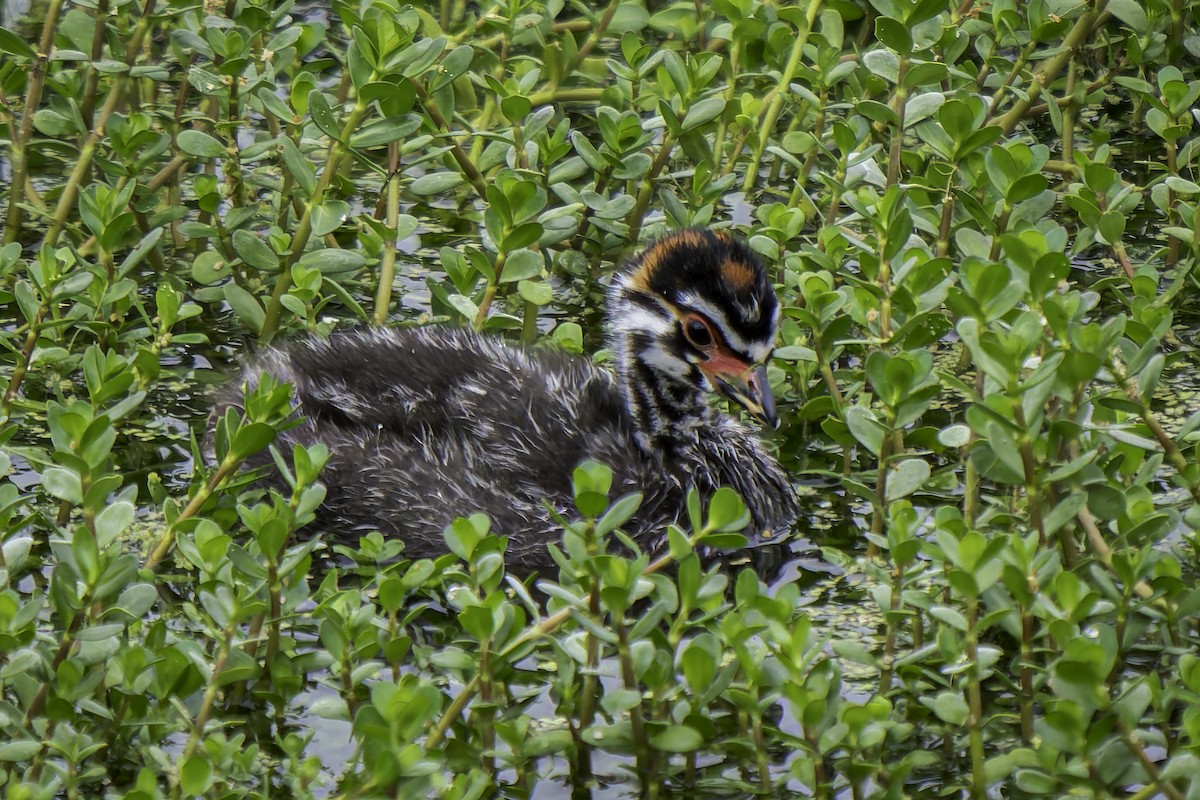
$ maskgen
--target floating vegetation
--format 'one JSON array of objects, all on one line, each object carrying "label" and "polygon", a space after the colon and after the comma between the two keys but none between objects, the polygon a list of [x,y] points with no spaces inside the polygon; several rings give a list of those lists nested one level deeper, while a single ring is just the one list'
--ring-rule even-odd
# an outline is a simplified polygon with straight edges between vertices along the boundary
[{"label": "floating vegetation", "polygon": [[[1200,606],[1195,545],[1200,489],[1194,310],[1198,287],[1200,38],[1196,2],[864,0],[561,3],[530,1],[344,4],[47,0],[0,34],[0,785],[10,798],[703,796],[1192,798],[1200,795]],[[695,497],[659,552],[621,546],[638,498],[617,496],[604,465],[582,464],[571,475],[578,513],[563,522],[558,569],[531,575],[505,553],[505,532],[468,507],[446,533],[446,556],[414,560],[376,532],[349,543],[308,526],[322,498],[323,447],[271,453],[290,479],[280,492],[241,469],[289,424],[288,388],[265,383],[216,423],[212,460],[201,455],[211,402],[206,393],[240,355],[270,342],[357,325],[453,324],[606,362],[600,316],[609,276],[643,243],[688,226],[732,230],[770,265],[784,312],[770,375],[783,425],[768,440],[799,485],[804,516],[791,542],[744,549],[744,505],[730,491]]]}]

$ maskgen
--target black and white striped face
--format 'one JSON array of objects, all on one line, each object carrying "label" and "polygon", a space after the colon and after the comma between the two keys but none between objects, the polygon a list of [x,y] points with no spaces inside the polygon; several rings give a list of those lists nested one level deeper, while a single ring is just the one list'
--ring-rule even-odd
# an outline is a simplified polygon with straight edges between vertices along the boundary
[{"label": "black and white striped face", "polygon": [[721,393],[744,406],[754,416],[767,424],[778,425],[771,390],[766,380],[765,365],[773,349],[781,310],[762,263],[740,242],[725,233],[686,230],[655,242],[615,279],[610,307],[610,327],[615,343],[627,348],[627,356],[664,378],[685,382],[705,391]]}]

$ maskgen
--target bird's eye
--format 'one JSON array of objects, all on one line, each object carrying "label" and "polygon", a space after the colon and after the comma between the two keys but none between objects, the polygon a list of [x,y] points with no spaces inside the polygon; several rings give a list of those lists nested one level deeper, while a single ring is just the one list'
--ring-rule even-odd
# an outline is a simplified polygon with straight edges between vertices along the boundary
[{"label": "bird's eye", "polygon": [[702,349],[711,346],[713,342],[713,338],[711,332],[706,324],[698,318],[693,317],[686,322],[684,328],[685,335],[689,342],[696,347]]}]

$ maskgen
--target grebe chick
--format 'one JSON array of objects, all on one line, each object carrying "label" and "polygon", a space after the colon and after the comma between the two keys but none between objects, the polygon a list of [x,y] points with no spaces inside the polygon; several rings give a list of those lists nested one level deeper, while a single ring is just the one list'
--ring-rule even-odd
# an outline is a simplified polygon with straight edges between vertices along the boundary
[{"label": "grebe chick", "polygon": [[[777,333],[780,308],[763,265],[744,244],[725,233],[691,230],[670,235],[652,244],[614,277],[607,298],[608,339],[615,356],[615,374],[583,358],[545,350],[532,351],[457,327],[350,331],[264,350],[246,364],[241,381],[254,385],[265,372],[294,386],[294,405],[305,421],[280,435],[278,443],[287,454],[294,444],[325,443],[332,453],[321,479],[328,492],[315,524],[333,537],[352,540],[372,529],[403,540],[410,558],[444,554],[443,529],[456,517],[482,510],[492,518],[492,530],[508,537],[508,564],[532,568],[552,565],[546,544],[557,540],[559,529],[543,502],[569,518],[573,511],[572,472],[585,459],[604,463],[614,471],[612,497],[636,490],[645,493],[640,510],[623,528],[641,543],[654,544],[671,522],[686,522],[686,494],[694,485],[705,499],[722,485],[740,493],[752,518],[750,533],[780,534],[797,519],[795,491],[785,472],[751,429],[707,402],[714,391],[738,402],[762,423],[778,425],[765,367]],[[241,404],[241,387],[229,386],[217,410]]]}]

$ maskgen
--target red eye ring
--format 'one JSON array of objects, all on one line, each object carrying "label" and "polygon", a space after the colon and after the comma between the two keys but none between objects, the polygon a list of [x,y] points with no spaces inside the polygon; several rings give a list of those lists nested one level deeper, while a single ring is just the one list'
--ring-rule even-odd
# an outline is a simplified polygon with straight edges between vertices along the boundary
[{"label": "red eye ring", "polygon": [[685,338],[695,347],[702,350],[709,348],[714,344],[715,338],[709,325],[702,317],[691,315],[683,320],[683,330]]}]

